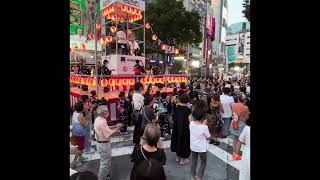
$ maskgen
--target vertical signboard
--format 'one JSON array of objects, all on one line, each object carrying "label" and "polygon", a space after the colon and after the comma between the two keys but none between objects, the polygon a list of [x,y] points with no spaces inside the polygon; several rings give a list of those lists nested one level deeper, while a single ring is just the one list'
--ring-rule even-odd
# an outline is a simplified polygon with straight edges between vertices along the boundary
[{"label": "vertical signboard", "polygon": [[232,62],[236,60],[237,59],[236,56],[236,45],[231,45],[233,46],[227,46],[227,58],[228,62]]}]

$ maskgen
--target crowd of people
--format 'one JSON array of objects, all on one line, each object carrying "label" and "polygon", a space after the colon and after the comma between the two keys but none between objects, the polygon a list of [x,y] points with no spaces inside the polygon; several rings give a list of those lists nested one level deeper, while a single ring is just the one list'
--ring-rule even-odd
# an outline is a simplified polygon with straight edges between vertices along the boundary
[{"label": "crowd of people", "polygon": [[[117,132],[127,134],[127,127],[134,125],[133,143],[135,144],[134,149],[131,155],[131,161],[133,165],[130,177],[131,180],[142,179],[166,179],[163,167],[167,160],[164,148],[163,141],[171,138],[170,150],[176,153],[176,161],[181,165],[189,164],[191,158],[191,180],[203,180],[207,161],[207,153],[208,143],[218,146],[220,143],[219,138],[226,138],[231,135],[233,136],[233,152],[232,156],[233,160],[237,161],[242,159],[239,180],[250,180],[250,121],[250,79],[246,77],[231,79],[226,80],[209,78],[189,78],[188,83],[174,84],[169,85],[174,88],[171,95],[165,92],[156,91],[154,95],[150,85],[145,92],[143,83],[135,82],[134,89],[130,89],[127,97],[124,92],[119,92],[119,102],[118,109],[120,113],[120,120],[116,125],[110,126],[106,120],[109,114],[105,99],[97,100],[93,91],[90,104],[89,97],[83,95],[80,102],[75,104],[72,119],[72,137],[73,145],[77,145],[78,148],[71,167],[75,167],[79,163],[83,161],[82,155],[83,151],[90,150],[90,129],[94,130],[97,143],[97,148],[101,158],[98,178],[101,180],[110,179],[111,175],[110,169],[111,163],[111,136]],[[244,151],[240,154],[241,144],[245,144]],[[197,173],[198,158],[200,161],[200,167]]]}]

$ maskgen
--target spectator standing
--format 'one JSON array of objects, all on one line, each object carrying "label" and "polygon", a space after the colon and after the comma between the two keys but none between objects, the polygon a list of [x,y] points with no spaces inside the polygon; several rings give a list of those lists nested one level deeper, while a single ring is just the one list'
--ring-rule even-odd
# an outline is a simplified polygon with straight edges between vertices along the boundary
[{"label": "spectator standing", "polygon": [[[95,151],[91,149],[91,137],[92,121],[89,121],[88,125],[86,127],[85,144],[85,148],[84,153],[87,154],[92,153]],[[84,117],[88,115],[90,113],[92,118],[93,107],[89,101],[89,96],[87,95],[82,95],[80,101],[81,103],[82,101],[84,109],[83,111],[83,115]]]},{"label": "spectator standing", "polygon": [[246,125],[241,134],[239,139],[240,139],[241,144],[242,143],[246,145],[243,148],[242,158],[241,163],[239,175],[239,180],[250,180],[250,132],[251,120],[250,118],[246,121]]},{"label": "spectator standing", "polygon": [[130,180],[134,180],[137,179],[137,168],[140,164],[142,162],[145,160],[154,159],[158,161],[163,165],[165,165],[166,161],[166,155],[163,148],[157,148],[156,146],[160,138],[160,132],[159,128],[154,125],[153,125],[146,127],[145,136],[146,144],[135,149],[132,155],[132,160],[130,161],[134,162],[134,164],[131,173]]},{"label": "spectator standing", "polygon": [[128,126],[132,126],[133,124],[131,116],[133,111],[132,101],[133,89],[131,88],[130,87],[129,92],[127,97],[126,106],[128,110]]},{"label": "spectator standing", "polygon": [[190,102],[188,95],[184,94],[179,97],[179,104],[177,105],[177,109],[173,117],[173,128],[171,140],[171,150],[172,152],[176,152],[177,158],[176,156],[176,161],[180,163],[182,165],[184,164],[189,163],[188,157],[189,158],[191,152],[190,149],[190,132],[188,126],[189,128],[189,116],[191,113],[191,111],[189,107],[190,106],[189,102]]},{"label": "spectator standing", "polygon": [[166,180],[166,178],[163,166],[162,165],[158,160],[151,158],[147,160],[143,160],[136,169],[136,175],[134,180]]},{"label": "spectator standing", "polygon": [[[192,180],[203,180],[204,172],[206,167],[207,159],[207,148],[208,144],[207,141],[210,137],[208,126],[206,125],[207,121],[206,119],[205,121],[205,114],[204,110],[198,109],[196,109],[193,113],[194,121],[191,121],[189,126],[190,130],[190,146],[192,157],[191,170]],[[196,171],[197,167],[198,157],[200,157],[200,167],[198,172],[198,176],[196,176]]]},{"label": "spectator standing", "polygon": [[236,129],[232,126],[230,126],[230,131],[233,136],[233,160],[241,160],[241,156],[239,154],[241,148],[241,144],[239,140],[239,137],[245,126],[245,121],[247,120],[249,111],[247,106],[244,105],[243,102],[242,96],[237,96],[236,99],[236,103],[232,104],[232,112],[235,113],[238,119],[236,122],[232,122],[238,124]]},{"label": "spectator standing", "polygon": [[72,116],[72,139],[74,142],[73,146],[74,145],[78,145],[78,149],[75,155],[73,162],[71,163],[71,167],[75,167],[78,162],[81,163],[83,160],[82,154],[85,147],[85,141],[86,129],[88,124],[91,119],[91,115],[90,113],[85,116],[83,116],[83,109],[84,111],[83,103],[81,102],[77,102],[74,106],[75,111],[74,112]]},{"label": "spectator standing", "polygon": [[232,98],[230,94],[231,93],[231,89],[227,87],[224,87],[223,89],[223,93],[220,97],[221,104],[222,104],[224,111],[222,115],[223,126],[222,129],[222,138],[226,138],[229,134],[230,135],[229,129],[231,121],[232,113],[232,105],[234,102],[233,96]]},{"label": "spectator standing", "polygon": [[140,137],[142,136],[141,131],[141,125],[142,117],[141,110],[144,104],[144,96],[142,95],[143,91],[143,84],[139,82],[136,82],[135,85],[135,91],[132,96],[133,106],[132,119],[135,125],[133,137],[133,144],[134,142],[137,146],[140,142]]},{"label": "spectator standing", "polygon": [[170,134],[171,134],[170,129],[169,119],[169,115],[168,104],[169,106],[167,99],[167,94],[166,92],[162,92],[161,94],[160,107],[159,109],[160,115],[159,119],[160,121],[161,137],[165,137]]},{"label": "spectator standing", "polygon": [[98,117],[95,119],[94,128],[94,129],[96,133],[97,145],[97,149],[99,153],[100,157],[100,165],[99,172],[98,176],[99,180],[107,180],[111,178],[111,154],[112,150],[111,143],[111,136],[118,131],[124,125],[122,124],[117,124],[114,126],[108,126],[107,122],[107,118],[109,115],[108,107],[106,105],[102,105],[97,108],[97,113]]},{"label": "spectator standing", "polygon": [[127,129],[128,122],[127,117],[128,115],[126,107],[126,99],[125,94],[122,90],[119,94],[118,111],[119,109],[120,114],[120,118],[121,124],[122,122],[124,126],[122,128],[120,132],[126,134],[128,134]]}]

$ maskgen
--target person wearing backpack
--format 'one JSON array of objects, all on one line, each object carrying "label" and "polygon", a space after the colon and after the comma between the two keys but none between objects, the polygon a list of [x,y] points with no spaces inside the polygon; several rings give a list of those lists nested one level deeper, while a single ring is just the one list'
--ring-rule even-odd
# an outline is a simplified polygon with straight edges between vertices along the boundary
[{"label": "person wearing backpack", "polygon": [[131,115],[132,119],[133,122],[135,126],[134,130],[133,139],[133,143],[137,144],[136,145],[140,143],[141,131],[141,120],[142,122],[141,110],[144,104],[144,97],[142,94],[144,87],[143,89],[143,84],[140,82],[136,82],[135,85],[135,91],[132,96],[133,111]]}]

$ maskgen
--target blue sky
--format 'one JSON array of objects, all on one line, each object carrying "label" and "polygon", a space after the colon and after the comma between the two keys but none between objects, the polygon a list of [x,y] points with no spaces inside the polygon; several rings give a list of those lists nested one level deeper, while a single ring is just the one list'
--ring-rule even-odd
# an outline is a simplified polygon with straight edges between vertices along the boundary
[{"label": "blue sky", "polygon": [[228,23],[229,25],[235,23],[241,22],[245,22],[247,21],[246,18],[243,17],[243,13],[242,12],[243,8],[242,6],[243,0],[229,0],[228,3]]}]

